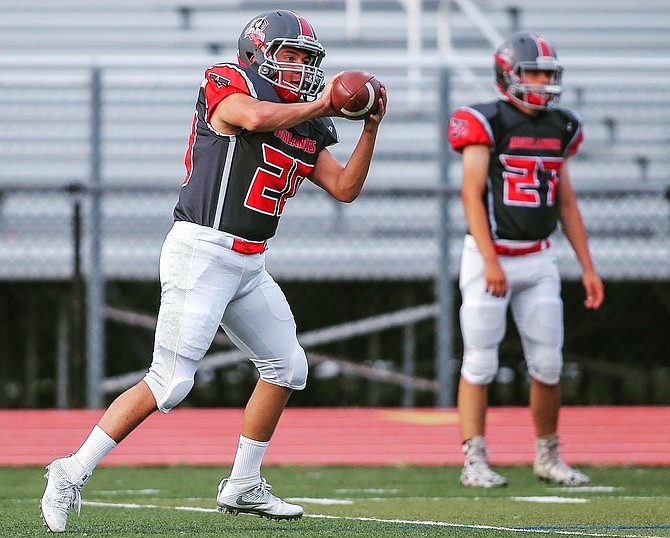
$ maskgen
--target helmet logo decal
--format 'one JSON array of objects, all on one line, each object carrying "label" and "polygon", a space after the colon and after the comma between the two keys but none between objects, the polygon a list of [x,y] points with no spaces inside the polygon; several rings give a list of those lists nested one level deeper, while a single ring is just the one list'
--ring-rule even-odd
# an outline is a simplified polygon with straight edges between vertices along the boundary
[{"label": "helmet logo decal", "polygon": [[268,25],[268,19],[264,17],[256,19],[245,29],[244,33],[244,37],[251,40],[255,42],[256,41],[254,38],[261,42],[265,42],[266,38],[265,34],[265,30]]},{"label": "helmet logo decal", "polygon": [[513,47],[509,44],[503,48],[498,54],[498,57],[502,60],[508,65],[511,65],[512,63]]}]

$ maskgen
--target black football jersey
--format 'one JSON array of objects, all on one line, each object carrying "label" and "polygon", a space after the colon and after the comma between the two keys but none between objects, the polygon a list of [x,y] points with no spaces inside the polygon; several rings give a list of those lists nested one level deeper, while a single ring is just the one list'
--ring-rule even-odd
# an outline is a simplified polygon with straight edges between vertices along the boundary
[{"label": "black football jersey", "polygon": [[541,111],[536,117],[527,116],[505,100],[459,108],[455,111],[450,120],[448,136],[452,148],[458,152],[468,145],[478,144],[489,145],[491,153],[487,183],[483,201],[487,210],[492,239],[533,240],[547,238],[556,228],[558,215],[556,197],[560,168],[566,158],[576,153],[583,139],[582,122],[577,114],[567,109],[558,108]]},{"label": "black football jersey", "polygon": [[234,92],[242,92],[260,100],[281,102],[272,85],[257,75],[253,70],[231,63],[222,63],[207,69],[199,91],[185,160],[186,174],[174,212],[174,220],[187,221],[214,228],[250,241],[265,241],[274,235],[287,200],[295,195],[299,187],[315,166],[319,152],[338,141],[335,126],[330,118],[318,118],[304,122],[290,129],[284,129],[273,132],[255,132],[243,131],[236,136],[217,132],[210,123],[213,111],[220,101]]}]

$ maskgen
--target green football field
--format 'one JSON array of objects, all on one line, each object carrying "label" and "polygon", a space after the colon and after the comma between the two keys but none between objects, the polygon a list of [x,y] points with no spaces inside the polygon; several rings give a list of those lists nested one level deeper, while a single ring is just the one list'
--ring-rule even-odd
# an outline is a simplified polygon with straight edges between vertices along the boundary
[{"label": "green football field", "polygon": [[[279,522],[246,515],[223,515],[215,510],[214,497],[217,483],[229,469],[198,467],[103,467],[96,470],[83,492],[83,505],[79,518],[73,511],[68,526],[68,536],[138,538],[163,536],[184,537],[362,537],[367,538],[404,536],[429,537],[538,537],[582,536],[605,537],[670,537],[670,467],[600,467],[582,468],[593,477],[592,487],[570,488],[548,485],[535,479],[528,467],[507,467],[502,469],[510,484],[507,488],[491,490],[462,488],[458,483],[460,469],[453,467],[268,467],[263,474],[273,486],[273,493],[304,506],[306,515],[299,521]],[[41,467],[0,468],[0,536],[11,538],[41,536],[47,534],[39,516],[38,502],[45,484]]]}]

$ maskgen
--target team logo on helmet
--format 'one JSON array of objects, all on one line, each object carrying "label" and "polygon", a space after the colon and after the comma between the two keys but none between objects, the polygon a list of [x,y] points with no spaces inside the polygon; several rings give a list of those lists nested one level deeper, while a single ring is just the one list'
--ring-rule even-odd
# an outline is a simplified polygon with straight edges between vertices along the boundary
[{"label": "team logo on helmet", "polygon": [[508,44],[502,48],[498,53],[498,55],[502,60],[508,64],[512,64],[512,56],[514,52],[512,47],[511,44]]},{"label": "team logo on helmet", "polygon": [[266,38],[265,34],[265,30],[269,23],[267,18],[263,17],[254,20],[244,31],[244,37],[253,41],[254,41],[254,37],[261,42],[265,42]]}]

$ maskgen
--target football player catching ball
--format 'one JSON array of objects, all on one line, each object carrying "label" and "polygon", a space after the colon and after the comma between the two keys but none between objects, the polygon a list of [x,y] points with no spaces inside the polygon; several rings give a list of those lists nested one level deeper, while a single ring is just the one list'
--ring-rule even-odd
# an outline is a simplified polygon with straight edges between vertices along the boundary
[{"label": "football player catching ball", "polygon": [[174,224],[163,245],[160,262],[161,296],[151,365],[144,379],[113,401],[76,454],[54,460],[47,468],[47,484],[40,506],[45,525],[53,532],[64,532],[70,510],[81,505],[80,491],[99,462],[120,442],[157,409],[167,414],[187,396],[194,384],[194,375],[220,326],[254,364],[260,376],[245,409],[241,435],[230,475],[219,482],[216,503],[222,513],[244,512],[275,519],[298,519],[304,510],[273,495],[259,472],[264,455],[291,392],[305,388],[308,368],[306,356],[297,339],[295,321],[283,292],[265,269],[266,241],[273,237],[286,203],[307,178],[340,202],[351,202],[360,194],[368,173],[379,127],[386,110],[386,91],[382,90],[377,112],[361,122],[361,135],[346,165],[341,165],[327,148],[339,140],[331,116],[339,115],[330,102],[331,81],[326,85],[320,65],[326,53],[308,20],[292,12],[280,10],[262,13],[250,21],[239,36],[237,62],[221,63],[207,68],[199,89],[185,161],[186,172],[174,212]]}]

